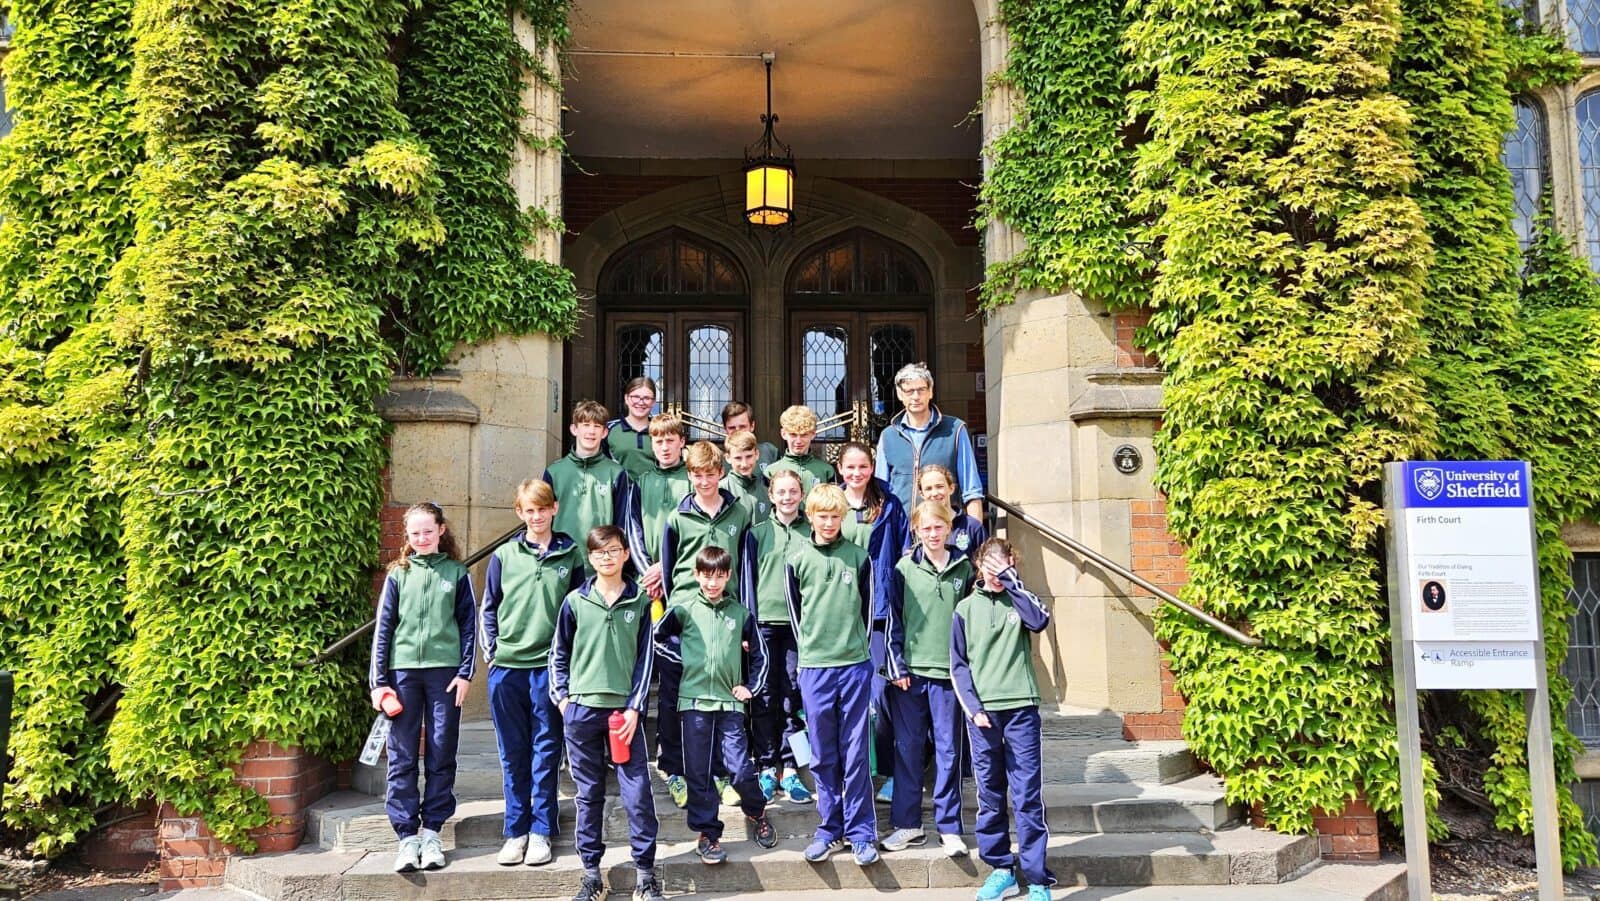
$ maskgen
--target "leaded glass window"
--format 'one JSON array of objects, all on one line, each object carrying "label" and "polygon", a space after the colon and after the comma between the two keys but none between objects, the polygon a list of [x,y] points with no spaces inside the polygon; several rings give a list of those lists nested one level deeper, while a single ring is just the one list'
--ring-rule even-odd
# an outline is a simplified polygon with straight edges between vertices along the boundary
[{"label": "leaded glass window", "polygon": [[1582,195],[1584,210],[1584,236],[1591,267],[1600,272],[1600,92],[1591,91],[1578,99],[1576,113],[1579,135],[1579,153],[1582,178]]},{"label": "leaded glass window", "polygon": [[[840,326],[820,325],[807,328],[801,342],[801,374],[802,402],[822,420],[846,412],[850,404],[848,353],[848,331]],[[840,425],[819,433],[817,438],[826,441],[841,441],[847,438],[845,426]]]},{"label": "leaded glass window", "polygon": [[901,324],[886,324],[873,327],[870,336],[870,382],[872,413],[885,419],[898,413],[903,407],[896,393],[893,380],[896,373],[903,367],[918,360],[919,349],[916,334],[911,327]]},{"label": "leaded glass window", "polygon": [[704,295],[738,297],[747,293],[741,268],[725,253],[687,235],[676,232],[667,232],[627,249],[607,265],[607,270],[601,281],[601,293],[613,296],[665,296]]},{"label": "leaded glass window", "polygon": [[1567,721],[1574,734],[1588,747],[1600,747],[1600,554],[1581,554],[1576,556],[1571,565],[1573,580],[1568,599],[1574,609],[1569,625],[1568,652],[1561,669],[1572,686],[1573,693],[1567,709]]},{"label": "leaded glass window", "polygon": [[790,293],[800,297],[825,296],[913,296],[931,294],[931,280],[920,260],[908,250],[865,230],[853,230],[836,237],[815,248],[793,266],[790,278]]},{"label": "leaded glass window", "polygon": [[[724,405],[734,399],[734,341],[731,329],[716,325],[705,325],[691,329],[688,334],[687,389],[687,411],[705,420],[717,421]],[[690,440],[713,439],[720,438],[693,425],[690,430]]]},{"label": "leaded glass window", "polygon": [[1515,100],[1516,128],[1504,139],[1502,159],[1510,174],[1513,193],[1513,225],[1521,248],[1525,252],[1530,246],[1548,176],[1548,141],[1542,109],[1534,98],[1522,97]]},{"label": "leaded glass window", "polygon": [[1573,49],[1582,54],[1589,55],[1600,55],[1600,0],[1567,0],[1568,26],[1569,42]]}]

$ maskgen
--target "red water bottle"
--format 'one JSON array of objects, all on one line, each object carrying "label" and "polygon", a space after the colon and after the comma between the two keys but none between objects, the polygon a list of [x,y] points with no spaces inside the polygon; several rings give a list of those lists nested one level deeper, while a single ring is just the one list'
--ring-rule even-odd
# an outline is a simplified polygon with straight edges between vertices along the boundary
[{"label": "red water bottle", "polygon": [[389,690],[382,697],[380,703],[383,713],[392,719],[401,714],[404,708],[397,694],[393,691]]},{"label": "red water bottle", "polygon": [[613,711],[608,718],[610,749],[610,755],[614,764],[626,764],[631,758],[631,743],[622,741],[621,734],[626,724],[626,718],[622,711]]}]

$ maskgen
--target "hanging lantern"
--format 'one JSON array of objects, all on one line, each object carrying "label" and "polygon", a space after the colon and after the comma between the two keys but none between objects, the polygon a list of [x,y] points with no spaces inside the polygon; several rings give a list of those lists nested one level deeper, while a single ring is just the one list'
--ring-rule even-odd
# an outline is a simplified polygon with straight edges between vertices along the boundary
[{"label": "hanging lantern", "polygon": [[762,137],[745,150],[746,199],[745,212],[748,223],[754,226],[780,227],[793,224],[795,166],[792,148],[775,138],[774,129],[779,117],[772,113],[772,69],[775,53],[766,52],[761,55],[766,71],[766,112],[761,118],[765,129]]}]

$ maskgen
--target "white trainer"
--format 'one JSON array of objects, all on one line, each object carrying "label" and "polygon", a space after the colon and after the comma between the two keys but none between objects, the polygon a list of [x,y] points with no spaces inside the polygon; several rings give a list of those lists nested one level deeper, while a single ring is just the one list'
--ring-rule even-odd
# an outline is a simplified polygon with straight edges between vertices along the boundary
[{"label": "white trainer", "polygon": [[926,841],[926,834],[924,830],[904,828],[895,831],[881,841],[881,846],[884,850],[892,852],[903,851],[910,847],[923,845]]},{"label": "white trainer", "polygon": [[955,834],[941,834],[940,839],[942,848],[945,854],[951,858],[968,856],[969,851],[962,838]]},{"label": "white trainer", "polygon": [[430,870],[435,870],[443,868],[446,862],[441,836],[435,831],[424,828],[420,834],[421,844],[420,862],[423,869]]},{"label": "white trainer", "polygon": [[525,857],[523,862],[527,865],[532,866],[547,864],[553,859],[553,855],[550,841],[547,836],[536,834],[530,834]]},{"label": "white trainer", "polygon": [[417,836],[409,836],[399,841],[398,848],[393,867],[395,872],[404,873],[416,871],[421,868],[421,839]]},{"label": "white trainer", "polygon": [[497,864],[504,866],[510,866],[522,864],[530,842],[528,834],[507,839],[497,856]]}]

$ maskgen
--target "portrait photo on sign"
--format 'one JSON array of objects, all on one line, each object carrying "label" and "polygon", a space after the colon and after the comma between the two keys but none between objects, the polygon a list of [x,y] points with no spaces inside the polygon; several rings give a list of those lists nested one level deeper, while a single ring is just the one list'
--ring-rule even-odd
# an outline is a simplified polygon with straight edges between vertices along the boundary
[{"label": "portrait photo on sign", "polygon": [[1438,580],[1427,580],[1421,583],[1419,594],[1421,602],[1421,613],[1432,613],[1443,612],[1447,610],[1448,596],[1445,584]]}]

